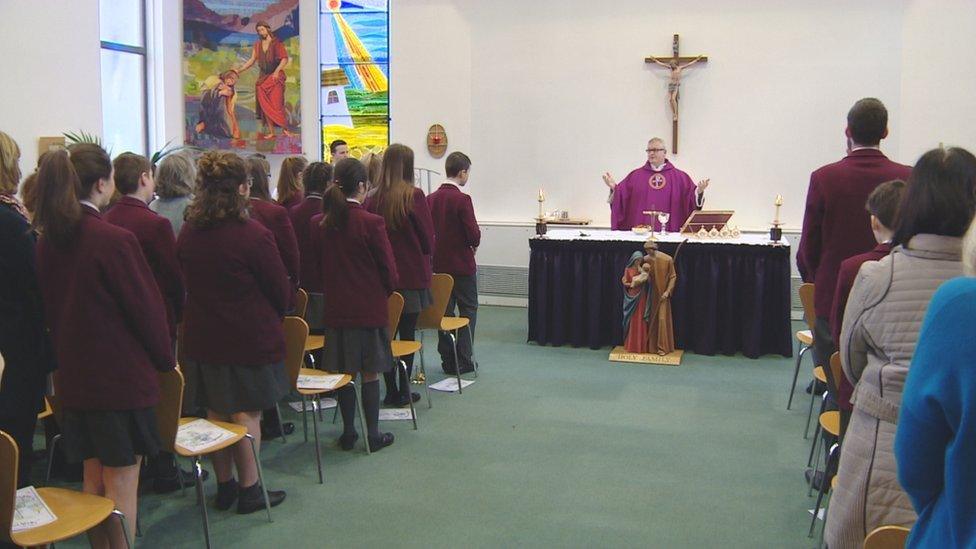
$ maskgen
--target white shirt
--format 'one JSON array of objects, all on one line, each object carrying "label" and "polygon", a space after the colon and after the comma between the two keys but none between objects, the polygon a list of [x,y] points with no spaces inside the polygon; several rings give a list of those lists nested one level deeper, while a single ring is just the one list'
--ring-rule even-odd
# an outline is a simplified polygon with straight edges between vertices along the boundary
[{"label": "white shirt", "polygon": [[442,182],[441,185],[450,185],[454,186],[463,192],[463,191],[460,186],[454,181],[449,179]]},{"label": "white shirt", "polygon": [[81,205],[86,206],[90,208],[96,212],[100,211],[98,207],[92,202],[88,200],[81,200],[79,201]]},{"label": "white shirt", "polygon": [[878,150],[880,150],[880,146],[858,146],[852,148],[851,151],[852,152],[865,149]]},{"label": "white shirt", "polygon": [[349,202],[359,204],[361,205],[361,202],[358,200],[354,198],[346,198],[346,202]]}]

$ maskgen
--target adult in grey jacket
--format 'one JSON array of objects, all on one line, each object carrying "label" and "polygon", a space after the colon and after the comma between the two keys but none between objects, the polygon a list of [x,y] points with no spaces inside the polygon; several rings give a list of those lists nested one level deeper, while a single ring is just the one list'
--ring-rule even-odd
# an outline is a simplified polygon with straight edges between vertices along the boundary
[{"label": "adult in grey jacket", "polygon": [[159,163],[155,175],[158,198],[149,204],[150,209],[169,220],[176,237],[180,233],[185,217],[185,211],[192,199],[192,192],[195,187],[196,171],[195,164],[192,158],[186,153],[175,153],[165,156]]},{"label": "adult in grey jacket", "polygon": [[902,205],[893,240],[896,246],[888,257],[862,265],[847,303],[841,335],[840,349],[844,373],[855,387],[853,399],[854,409],[842,446],[837,486],[831,501],[825,536],[830,549],[861,547],[867,534],[881,525],[911,526],[917,518],[910,502],[898,481],[893,447],[902,392],[925,312],[932,295],[944,281],[962,274],[961,241],[976,208],[976,182],[968,176],[976,159],[964,149],[939,149],[924,154],[913,169]]}]

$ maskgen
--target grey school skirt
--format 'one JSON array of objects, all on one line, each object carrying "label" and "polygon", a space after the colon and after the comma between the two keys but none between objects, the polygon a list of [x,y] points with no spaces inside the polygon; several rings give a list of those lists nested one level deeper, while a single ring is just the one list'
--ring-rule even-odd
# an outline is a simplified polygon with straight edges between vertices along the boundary
[{"label": "grey school skirt", "polygon": [[404,303],[403,314],[415,314],[419,313],[425,308],[433,303],[432,295],[429,288],[416,290],[412,289],[400,289],[395,290],[402,295],[404,299]]},{"label": "grey school skirt", "polygon": [[388,371],[392,368],[393,362],[389,336],[387,328],[332,328],[326,327],[324,331],[326,344],[323,353],[324,370],[345,373],[354,375],[361,372],[374,373],[380,373]]},{"label": "grey school skirt", "polygon": [[260,365],[217,365],[201,363],[191,360],[185,360],[182,367],[186,382],[184,408],[195,406],[202,407],[220,414],[228,415],[234,413],[259,411],[271,408],[288,392],[289,386],[283,362]]}]

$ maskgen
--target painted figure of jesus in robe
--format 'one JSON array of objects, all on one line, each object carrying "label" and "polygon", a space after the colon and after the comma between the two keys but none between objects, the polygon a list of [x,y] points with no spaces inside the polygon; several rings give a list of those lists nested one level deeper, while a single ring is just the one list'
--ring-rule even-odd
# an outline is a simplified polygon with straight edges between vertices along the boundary
[{"label": "painted figure of jesus in robe", "polygon": [[287,115],[285,108],[285,88],[286,78],[284,71],[290,60],[285,46],[273,33],[269,23],[260,21],[255,24],[259,39],[254,45],[252,55],[248,61],[237,70],[241,74],[256,63],[259,69],[259,75],[255,84],[256,107],[256,116],[264,126],[264,134],[259,134],[259,138],[270,139],[275,138],[275,127],[281,127],[283,136],[293,135],[288,130]]},{"label": "painted figure of jesus in robe", "polygon": [[647,142],[647,164],[634,170],[618,184],[610,173],[605,173],[602,178],[610,190],[611,220],[611,230],[629,230],[638,225],[658,226],[655,220],[642,212],[646,211],[662,211],[671,214],[665,228],[671,232],[678,232],[693,211],[700,209],[704,203],[704,192],[709,184],[709,178],[694,183],[688,174],[678,169],[667,160],[667,150],[663,140],[656,137]]},{"label": "painted figure of jesus in robe", "polygon": [[650,241],[645,244],[645,252],[637,251],[633,253],[623,275],[624,297],[623,310],[624,348],[630,353],[655,353],[662,356],[674,351],[675,347],[671,306],[671,300],[676,282],[676,274],[672,258],[666,254],[658,252],[655,243]]}]

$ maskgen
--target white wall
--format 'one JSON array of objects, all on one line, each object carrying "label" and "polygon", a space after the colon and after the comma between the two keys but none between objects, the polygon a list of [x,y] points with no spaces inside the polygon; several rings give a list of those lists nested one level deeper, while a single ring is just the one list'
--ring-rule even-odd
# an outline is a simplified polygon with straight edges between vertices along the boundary
[{"label": "white wall", "polygon": [[[669,52],[671,33],[682,34],[682,52],[709,54],[709,64],[691,69],[682,88],[682,151],[672,159],[694,177],[712,177],[709,206],[737,209],[740,226],[765,226],[770,219],[772,196],[781,191],[787,200],[783,213],[788,229],[799,227],[809,171],[842,155],[844,114],[856,97],[880,96],[890,108],[892,137],[884,145],[890,156],[909,163],[938,142],[975,148],[976,49],[971,46],[971,29],[976,27],[976,4],[970,0],[866,0],[856,4],[835,0],[808,3],[783,0],[747,0],[733,4],[719,0],[678,4],[661,0],[621,0],[606,8],[584,0],[408,0],[393,0],[392,24],[392,138],[415,148],[418,166],[442,170],[442,160],[430,159],[425,146],[426,127],[439,122],[447,128],[450,148],[468,151],[475,163],[470,188],[481,220],[527,222],[536,212],[535,193],[541,183],[548,189],[550,209],[562,208],[606,224],[609,217],[599,173],[609,169],[619,177],[643,161],[645,139],[654,133],[669,138],[665,71],[645,66],[644,56]],[[98,131],[101,125],[97,0],[5,0],[0,3],[0,20],[9,43],[35,45],[20,49],[3,65],[8,84],[0,102],[1,124],[24,148],[23,169],[29,172],[36,160],[36,138],[74,129]],[[182,137],[181,1],[157,0],[157,16],[162,23],[157,89],[164,113],[156,135],[159,141]],[[302,0],[303,138],[308,158],[319,159],[317,36],[317,0]]]},{"label": "white wall", "polygon": [[84,131],[101,134],[100,48],[98,24],[97,0],[46,0],[42,3],[35,0],[2,0],[0,4],[0,32],[7,47],[2,66],[4,85],[0,97],[0,129],[15,138],[22,151],[21,168],[25,175],[33,171],[37,161],[39,137],[56,137],[67,131]]},{"label": "white wall", "polygon": [[963,147],[976,152],[976,114],[974,108],[976,93],[976,47],[973,43],[973,32],[976,27],[976,0],[911,0],[906,7],[904,15],[901,86],[903,113],[900,129],[900,148],[906,160],[912,162],[927,150],[941,143]]}]

